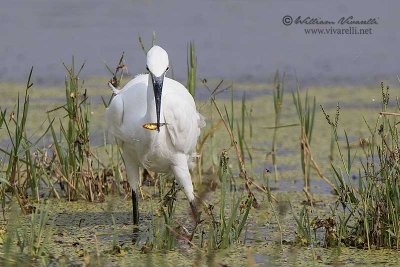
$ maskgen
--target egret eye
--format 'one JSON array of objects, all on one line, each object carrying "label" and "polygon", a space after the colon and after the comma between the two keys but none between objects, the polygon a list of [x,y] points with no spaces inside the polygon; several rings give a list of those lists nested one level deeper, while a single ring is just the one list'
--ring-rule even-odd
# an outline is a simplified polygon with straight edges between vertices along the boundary
[{"label": "egret eye", "polygon": [[166,69],[167,72],[169,69],[169,65]]}]

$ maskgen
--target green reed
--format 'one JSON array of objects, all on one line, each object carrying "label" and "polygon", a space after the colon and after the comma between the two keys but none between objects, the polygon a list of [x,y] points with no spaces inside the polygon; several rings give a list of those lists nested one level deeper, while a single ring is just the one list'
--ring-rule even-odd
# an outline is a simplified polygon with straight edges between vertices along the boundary
[{"label": "green reed", "polygon": [[[29,117],[30,97],[30,93],[32,89],[33,83],[31,82],[32,78],[33,68],[31,68],[26,85],[23,98],[18,95],[15,107],[11,112],[7,113],[7,110],[0,109],[1,121],[1,128],[5,129],[11,145],[11,150],[0,148],[0,151],[4,154],[6,164],[5,175],[2,179],[0,194],[3,210],[4,212],[6,199],[11,197],[6,192],[10,190],[17,200],[22,210],[28,212],[30,207],[27,189],[29,189],[34,199],[39,200],[39,189],[41,177],[45,171],[38,162],[38,158],[42,152],[37,147],[37,145],[43,137],[49,131],[50,126],[46,129],[42,135],[33,140],[34,136],[28,136],[26,125]],[[51,121],[49,125],[53,123]]]},{"label": "green reed", "polygon": [[45,265],[49,263],[49,237],[50,239],[52,229],[49,214],[49,208],[47,203],[40,202],[30,216],[30,220],[26,224],[21,221],[21,215],[19,209],[12,205],[11,208],[6,227],[6,232],[0,254],[0,263],[4,266],[14,266],[25,265],[31,262],[38,262]]},{"label": "green reed", "polygon": [[187,46],[187,88],[190,93],[193,97],[195,97],[196,85],[196,80],[197,58],[195,52],[195,46],[194,41],[191,41]]},{"label": "green reed", "polygon": [[294,105],[295,105],[300,125],[300,145],[301,165],[303,174],[304,184],[304,190],[308,195],[308,188],[310,176],[311,168],[311,157],[310,146],[311,142],[314,123],[316,102],[315,97],[311,101],[307,92],[303,103],[300,95],[299,90],[296,91],[292,93],[293,101]]},{"label": "green reed", "polygon": [[52,166],[55,170],[68,199],[71,200],[81,197],[90,201],[103,197],[104,180],[98,178],[105,175],[105,170],[101,168],[95,169],[95,165],[101,165],[98,159],[94,155],[90,143],[90,137],[91,107],[88,95],[83,83],[79,77],[84,65],[83,63],[76,72],[74,58],[70,67],[64,66],[67,71],[67,75],[65,81],[65,103],[64,105],[48,111],[49,114],[61,109],[66,113],[64,118],[59,118],[59,134],[56,132],[55,127],[51,124],[51,131],[56,159]]},{"label": "green reed", "polygon": [[274,75],[273,90],[274,112],[275,116],[273,133],[272,146],[272,161],[274,168],[274,172],[275,182],[277,182],[279,177],[277,165],[277,151],[276,147],[278,128],[279,130],[283,104],[284,90],[284,84],[285,74],[284,72],[281,78],[278,71]]},{"label": "green reed", "polygon": [[253,196],[249,194],[245,200],[243,197],[238,197],[236,193],[232,193],[231,203],[229,213],[227,210],[227,191],[229,184],[228,159],[226,151],[223,151],[220,158],[220,163],[218,171],[218,176],[220,183],[220,194],[219,219],[213,214],[214,206],[210,205],[207,212],[210,219],[209,228],[208,245],[210,249],[223,248],[227,248],[232,244],[238,242],[242,232],[247,223],[247,219],[251,208],[253,204]]},{"label": "green reed", "polygon": [[[253,135],[252,116],[252,111],[247,108],[246,101],[246,95],[244,92],[241,101],[241,123],[237,119],[236,122],[237,138],[241,155],[244,160],[247,155],[250,165],[250,170],[254,169],[253,168],[252,142]],[[231,129],[233,130],[233,122],[234,118],[233,105],[233,95],[231,95],[231,114],[229,115],[225,109],[226,114],[230,124]],[[248,136],[246,136],[246,129],[248,126]]]},{"label": "green reed", "polygon": [[297,217],[293,209],[292,205],[290,205],[292,210],[293,216],[295,220],[297,228],[296,229],[296,243],[307,246],[314,244],[316,238],[313,234],[312,227],[312,222],[307,205],[305,205],[304,204]]}]

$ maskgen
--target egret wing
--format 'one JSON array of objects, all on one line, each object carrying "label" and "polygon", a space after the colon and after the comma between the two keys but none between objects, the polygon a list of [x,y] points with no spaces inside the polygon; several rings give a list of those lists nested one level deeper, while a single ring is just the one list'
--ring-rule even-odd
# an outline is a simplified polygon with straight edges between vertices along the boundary
[{"label": "egret wing", "polygon": [[119,126],[121,125],[123,121],[124,107],[124,102],[121,96],[119,95],[115,95],[117,96],[114,96],[110,104],[107,108],[106,111],[106,119],[108,123],[112,125]]},{"label": "egret wing", "polygon": [[124,139],[122,137],[130,135],[134,132],[132,128],[144,115],[146,111],[146,96],[148,76],[146,75],[138,75],[128,83],[122,89],[118,91],[118,94],[114,96],[109,106],[106,110],[106,120],[109,128],[114,136]]},{"label": "egret wing", "polygon": [[186,91],[177,91],[167,95],[169,101],[165,101],[164,111],[163,112],[168,132],[170,136],[172,144],[177,150],[186,154],[194,151],[200,132],[200,127],[204,126],[204,121],[202,116],[197,112],[194,101],[190,94]]}]

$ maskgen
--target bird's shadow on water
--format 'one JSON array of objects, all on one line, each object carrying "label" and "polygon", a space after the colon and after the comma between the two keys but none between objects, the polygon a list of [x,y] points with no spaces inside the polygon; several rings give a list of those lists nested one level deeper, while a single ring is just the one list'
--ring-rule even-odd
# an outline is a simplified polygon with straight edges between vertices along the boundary
[{"label": "bird's shadow on water", "polygon": [[61,212],[54,215],[53,220],[53,225],[56,230],[68,232],[70,236],[75,235],[77,236],[88,235],[88,232],[96,232],[96,238],[100,241],[108,241],[116,238],[119,243],[126,243],[131,242],[136,243],[140,237],[141,233],[145,233],[146,221],[151,220],[150,215],[141,214],[140,223],[140,228],[133,226],[132,212],[116,212],[100,211],[96,212],[86,211],[79,211],[75,212]]},{"label": "bird's shadow on water", "polygon": [[78,227],[105,226],[113,226],[113,216],[116,225],[132,224],[132,212],[114,212],[100,211],[96,212],[86,211],[78,211],[76,212],[60,212],[55,215],[54,220],[55,226],[74,227],[72,228]]}]

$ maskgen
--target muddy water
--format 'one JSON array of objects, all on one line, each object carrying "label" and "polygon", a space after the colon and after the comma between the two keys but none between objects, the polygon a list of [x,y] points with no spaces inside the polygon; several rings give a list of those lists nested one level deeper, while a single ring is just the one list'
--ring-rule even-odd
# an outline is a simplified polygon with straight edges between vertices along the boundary
[{"label": "muddy water", "polygon": [[[64,76],[63,61],[69,62],[73,54],[81,62],[86,59],[85,76],[107,75],[103,61],[113,65],[122,51],[126,51],[127,63],[132,74],[145,71],[144,56],[138,45],[137,35],[141,34],[149,46],[152,31],[156,31],[158,43],[168,50],[177,77],[183,80],[186,76],[186,44],[190,39],[196,42],[199,77],[222,78],[230,80],[263,82],[271,78],[276,69],[285,70],[289,76],[297,76],[303,84],[326,84],[375,83],[383,77],[393,78],[398,72],[400,38],[398,33],[400,2],[394,0],[374,1],[336,1],[320,3],[312,0],[304,1],[195,1],[125,0],[116,2],[103,0],[65,1],[35,0],[2,0],[0,11],[0,79],[23,81],[31,65],[35,66],[35,81],[47,84],[60,84]],[[356,20],[375,18],[378,24],[372,26],[372,35],[305,35],[303,25],[284,26],[281,19],[286,15],[319,18],[323,20],[337,20],[341,17],[353,16]]]}]

